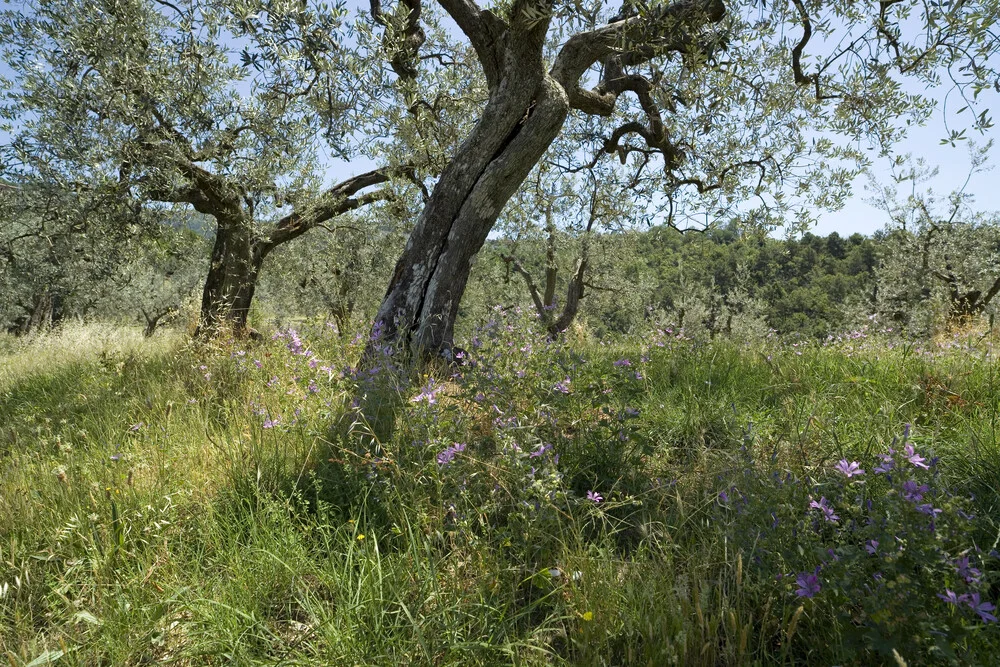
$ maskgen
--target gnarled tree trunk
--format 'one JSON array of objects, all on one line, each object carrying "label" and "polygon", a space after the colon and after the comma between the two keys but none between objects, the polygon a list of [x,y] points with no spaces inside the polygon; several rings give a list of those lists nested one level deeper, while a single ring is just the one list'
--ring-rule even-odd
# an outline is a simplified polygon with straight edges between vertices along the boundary
[{"label": "gnarled tree trunk", "polygon": [[[544,55],[545,40],[555,9],[552,0],[518,0],[510,6],[508,19],[476,5],[475,0],[438,0],[470,41],[483,69],[490,93],[482,116],[441,175],[399,259],[374,325],[380,341],[370,341],[361,364],[372,366],[386,339],[418,358],[439,355],[450,360],[455,319],[470,274],[471,261],[482,246],[502,210],[561,131],[570,108],[597,115],[611,115],[620,94],[634,92],[648,118],[648,125],[632,122],[616,131],[603,150],[620,153],[618,142],[625,134],[637,133],[672,166],[681,158],[670,141],[650,93],[652,83],[642,76],[624,73],[623,67],[638,65],[661,53],[698,49],[697,39],[705,27],[722,19],[725,9],[722,0],[678,0],[640,14],[629,2],[611,24],[572,36],[565,42],[548,72]],[[587,71],[596,64],[602,64],[602,80],[590,91],[580,88]],[[419,0],[406,0],[408,24],[419,22]],[[409,51],[399,51],[396,56],[415,58],[420,39],[411,41]],[[410,75],[394,61],[394,69],[403,79]],[[381,6],[373,0],[373,10]]]},{"label": "gnarled tree trunk", "polygon": [[252,228],[245,224],[219,224],[213,248],[211,262],[203,290],[198,331],[198,336],[225,329],[237,335],[247,332],[247,320],[264,256],[259,239],[253,238]]},{"label": "gnarled tree trunk", "polygon": [[496,87],[482,118],[440,178],[400,257],[377,317],[385,337],[394,340],[404,340],[412,352],[421,355],[441,354],[449,359],[458,307],[470,274],[472,260],[482,247],[502,210],[562,128],[569,109],[566,93],[542,68],[540,59],[534,63],[537,75],[529,86],[518,90],[516,77]]},{"label": "gnarled tree trunk", "polygon": [[390,191],[383,189],[355,197],[360,190],[387,182],[391,176],[389,170],[375,170],[349,179],[320,194],[303,206],[282,218],[267,233],[258,231],[250,215],[245,211],[236,186],[222,182],[220,177],[192,172],[201,178],[201,190],[193,188],[176,193],[160,194],[161,200],[190,202],[201,212],[213,216],[218,223],[209,270],[203,291],[197,336],[203,337],[226,331],[238,336],[256,333],[248,328],[248,317],[264,260],[277,247],[342,214],[386,198]]},{"label": "gnarled tree trunk", "polygon": [[35,295],[30,313],[22,318],[16,329],[18,335],[26,336],[49,330],[62,319],[62,297],[58,294],[53,294],[51,290],[46,289]]}]

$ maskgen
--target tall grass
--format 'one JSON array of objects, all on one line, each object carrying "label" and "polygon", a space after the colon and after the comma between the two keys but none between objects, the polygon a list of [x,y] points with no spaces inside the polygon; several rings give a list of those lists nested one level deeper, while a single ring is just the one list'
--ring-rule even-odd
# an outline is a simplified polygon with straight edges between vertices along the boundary
[{"label": "tall grass", "polygon": [[[823,347],[691,341],[671,330],[613,343],[552,344],[531,333],[530,322],[499,314],[475,332],[469,365],[412,378],[384,359],[373,376],[349,370],[366,340],[343,341],[324,332],[281,332],[266,343],[195,345],[171,335],[146,341],[124,330],[90,327],[3,347],[0,378],[0,648],[10,664],[519,664],[989,664],[1000,645],[997,627],[970,607],[938,598],[946,590],[997,602],[1000,530],[997,366],[987,344],[927,348],[859,337]],[[934,462],[926,471],[900,458],[892,481],[873,471],[894,440]],[[935,525],[901,491],[904,480],[927,483]],[[368,407],[380,392],[396,395],[379,425],[366,422]],[[858,461],[866,475],[846,479],[834,467],[839,460]],[[822,495],[839,514],[834,524],[808,504]],[[815,571],[818,593],[802,594],[802,579]],[[979,574],[972,581],[960,572],[963,556]],[[873,556],[863,546],[877,536],[881,544]]]}]

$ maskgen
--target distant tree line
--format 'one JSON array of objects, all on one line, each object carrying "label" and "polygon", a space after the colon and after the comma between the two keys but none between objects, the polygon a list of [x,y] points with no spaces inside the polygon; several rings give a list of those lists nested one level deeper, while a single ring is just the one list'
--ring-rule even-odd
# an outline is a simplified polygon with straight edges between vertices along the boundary
[{"label": "distant tree line", "polygon": [[[541,326],[554,335],[573,325],[597,337],[643,330],[654,324],[681,327],[690,335],[752,337],[774,333],[821,339],[871,322],[919,336],[993,312],[1000,287],[1000,226],[992,216],[973,213],[965,203],[942,220],[934,217],[927,205],[915,215],[916,225],[891,223],[871,237],[805,234],[788,240],[742,230],[736,223],[683,233],[669,226],[635,229],[594,228],[597,206],[583,210],[579,227],[554,224],[552,206],[539,213],[548,223],[488,240],[475,267],[458,315],[461,336],[493,306],[520,307],[538,314]],[[62,195],[57,206],[35,192],[31,198],[7,185],[0,192],[0,328],[21,335],[49,327],[68,317],[135,322],[150,335],[167,322],[194,328],[198,318],[198,299],[215,230],[211,221],[194,212],[106,210],[78,195]],[[260,318],[280,322],[323,317],[343,333],[363,327],[374,315],[381,287],[391,277],[393,259],[405,243],[408,209],[398,200],[366,212],[347,214],[338,226],[303,239],[297,251],[278,250],[261,278],[255,311]],[[131,223],[144,231],[111,241],[107,233],[128,227],[122,218],[145,216]]]}]

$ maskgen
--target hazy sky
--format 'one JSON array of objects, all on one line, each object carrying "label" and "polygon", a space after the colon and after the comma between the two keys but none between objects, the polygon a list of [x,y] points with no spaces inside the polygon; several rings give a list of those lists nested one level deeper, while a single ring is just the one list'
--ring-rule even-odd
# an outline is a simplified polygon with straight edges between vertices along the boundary
[{"label": "hazy sky", "polygon": [[[929,167],[939,167],[939,174],[921,187],[930,188],[939,195],[945,195],[963,186],[969,173],[970,163],[967,142],[957,143],[955,147],[940,144],[940,140],[947,135],[939,113],[927,126],[910,129],[910,136],[896,148],[898,153],[911,153],[914,158],[923,158]],[[854,195],[840,211],[823,214],[813,232],[822,236],[835,231],[842,235],[857,233],[870,234],[884,226],[887,220],[885,213],[873,207],[865,201],[873,194],[868,190],[869,178],[862,176],[854,183]],[[997,180],[998,172],[994,170],[974,174],[965,190],[974,195],[976,208],[984,211],[1000,211],[1000,185]],[[873,176],[881,181],[891,182],[892,171],[887,160],[880,160],[873,167]],[[991,138],[997,139],[997,132],[994,128],[985,135],[972,134],[971,139],[982,146]],[[1000,147],[995,145],[990,151],[990,165],[1000,165]],[[996,107],[986,95],[996,95],[991,91],[983,95],[987,107]],[[963,126],[952,124],[955,129]]]}]

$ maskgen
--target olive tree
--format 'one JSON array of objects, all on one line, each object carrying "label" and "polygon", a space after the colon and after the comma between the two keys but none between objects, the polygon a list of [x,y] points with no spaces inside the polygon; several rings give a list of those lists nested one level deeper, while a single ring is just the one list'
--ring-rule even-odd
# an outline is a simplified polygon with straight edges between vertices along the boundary
[{"label": "olive tree", "polygon": [[[596,116],[601,136],[581,137],[582,161],[616,157],[628,168],[646,171],[655,205],[665,206],[669,214],[687,202],[753,208],[758,219],[781,218],[798,194],[819,206],[838,206],[859,166],[865,164],[864,146],[887,152],[905,123],[925,121],[932,101],[907,91],[900,83],[908,77],[930,86],[949,75],[975,112],[980,94],[998,85],[991,58],[998,44],[991,25],[999,10],[995,1],[934,3],[900,0],[875,3],[809,0],[772,1],[676,0],[608,6],[601,1],[507,0],[483,7],[472,0],[437,0],[474,50],[489,92],[471,130],[443,168],[400,257],[377,316],[377,331],[415,353],[450,355],[456,317],[472,264],[505,206],[567,126],[567,117]],[[396,45],[394,69],[403,84],[421,64],[421,0],[401,0],[384,35]],[[371,1],[375,21],[388,14],[378,0]],[[974,125],[985,127],[991,122],[985,110],[975,115]]]},{"label": "olive tree", "polygon": [[389,178],[407,169],[379,168],[324,187],[320,159],[325,152],[348,160],[378,86],[377,76],[368,81],[347,35],[347,9],[313,2],[241,0],[30,0],[0,13],[0,55],[13,73],[2,111],[11,126],[10,140],[3,145],[0,164],[11,182],[47,181],[70,191],[102,192],[145,206],[185,205],[215,220],[214,242],[201,296],[200,330],[228,327],[243,332],[264,259],[276,248],[341,215],[389,196]]},{"label": "olive tree", "polygon": [[87,193],[72,193],[45,183],[16,186],[0,182],[0,327],[18,334],[29,334],[49,328],[66,315],[85,315],[101,298],[101,293],[125,261],[130,251],[127,241],[136,227],[136,212],[116,201],[104,201]]},{"label": "olive tree", "polygon": [[[901,170],[890,183],[874,185],[877,195],[871,199],[889,218],[884,235],[884,252],[879,268],[879,301],[882,311],[894,321],[927,330],[938,319],[948,328],[960,327],[968,324],[987,311],[1000,291],[1000,213],[977,210],[973,197],[961,187],[942,198],[925,185],[938,172],[921,161],[900,160]],[[987,157],[991,144],[970,147],[971,164],[969,176],[988,168]],[[899,190],[908,185],[905,197]]]}]

